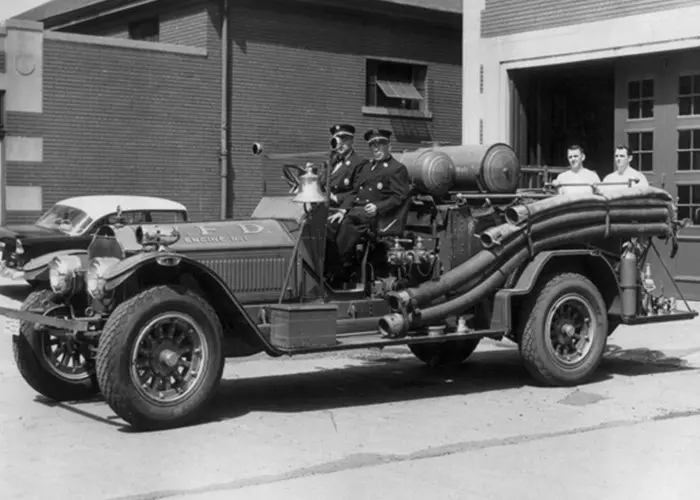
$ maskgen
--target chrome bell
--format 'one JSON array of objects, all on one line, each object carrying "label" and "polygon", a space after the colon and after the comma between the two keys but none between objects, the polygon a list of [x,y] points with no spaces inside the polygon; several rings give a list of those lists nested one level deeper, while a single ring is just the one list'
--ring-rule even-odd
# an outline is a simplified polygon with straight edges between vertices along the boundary
[{"label": "chrome bell", "polygon": [[306,165],[306,173],[300,176],[299,177],[299,186],[298,193],[294,196],[293,201],[299,203],[321,203],[325,202],[325,197],[320,189],[319,182],[319,176],[313,172],[312,165],[310,163]]}]

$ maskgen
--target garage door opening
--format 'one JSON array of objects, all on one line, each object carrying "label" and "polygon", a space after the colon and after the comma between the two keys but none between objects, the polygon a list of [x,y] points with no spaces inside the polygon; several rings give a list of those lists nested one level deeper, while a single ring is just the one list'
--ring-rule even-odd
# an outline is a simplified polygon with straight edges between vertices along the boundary
[{"label": "garage door opening", "polygon": [[614,142],[615,70],[613,61],[582,63],[510,71],[511,99],[511,141],[523,165],[567,167],[566,150],[570,144],[580,144],[585,150],[586,158],[585,165],[603,176],[611,171]]}]

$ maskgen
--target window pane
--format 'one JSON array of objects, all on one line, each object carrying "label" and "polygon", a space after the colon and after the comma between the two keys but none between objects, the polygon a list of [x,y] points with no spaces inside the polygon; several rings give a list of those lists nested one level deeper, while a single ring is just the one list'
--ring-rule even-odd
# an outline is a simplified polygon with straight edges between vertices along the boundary
[{"label": "window pane", "polygon": [[678,204],[690,204],[690,185],[677,185],[678,195]]},{"label": "window pane", "polygon": [[628,142],[629,146],[633,153],[639,150],[639,134],[637,133],[628,133]]},{"label": "window pane", "polygon": [[649,153],[640,153],[641,160],[640,171],[653,171],[653,153],[649,152]]},{"label": "window pane", "polygon": [[648,99],[646,100],[641,101],[641,117],[644,118],[649,118],[654,116],[653,101]]},{"label": "window pane", "polygon": [[638,81],[630,81],[632,82],[628,82],[628,99],[638,99],[640,96],[640,82]]},{"label": "window pane", "polygon": [[690,170],[690,152],[678,152],[678,165],[677,167],[679,171],[685,171]]},{"label": "window pane", "polygon": [[686,116],[692,114],[692,97],[680,97],[678,101],[678,108],[679,106],[678,112],[679,116]]},{"label": "window pane", "polygon": [[641,139],[642,143],[641,146],[641,150],[646,151],[652,151],[653,149],[653,132],[643,132],[641,135]]},{"label": "window pane", "polygon": [[694,170],[700,170],[700,151],[696,151],[698,150],[692,152],[692,160],[691,169]]},{"label": "window pane", "polygon": [[692,80],[691,76],[681,76],[679,79],[679,87],[678,94],[682,96],[683,95],[689,95],[692,91]]},{"label": "window pane", "polygon": [[690,207],[686,206],[679,206],[678,209],[678,218],[681,220],[686,218],[690,218]]},{"label": "window pane", "polygon": [[696,129],[692,130],[692,148],[695,149],[700,149],[700,129]]},{"label": "window pane", "polygon": [[686,150],[691,149],[691,130],[678,130],[678,149],[682,150]]},{"label": "window pane", "polygon": [[648,80],[643,80],[642,85],[642,89],[641,96],[644,98],[653,98],[654,96],[654,81],[651,79],[646,79]]},{"label": "window pane", "polygon": [[693,93],[698,94],[700,94],[700,75],[695,75],[692,77],[693,83]]},{"label": "window pane", "polygon": [[700,205],[700,185],[691,185],[692,201],[693,205]]},{"label": "window pane", "polygon": [[631,119],[636,119],[640,118],[641,111],[640,110],[640,102],[638,101],[633,101],[628,103],[628,118]]},{"label": "window pane", "polygon": [[693,97],[693,106],[691,112],[694,115],[700,114],[700,96],[697,95]]}]

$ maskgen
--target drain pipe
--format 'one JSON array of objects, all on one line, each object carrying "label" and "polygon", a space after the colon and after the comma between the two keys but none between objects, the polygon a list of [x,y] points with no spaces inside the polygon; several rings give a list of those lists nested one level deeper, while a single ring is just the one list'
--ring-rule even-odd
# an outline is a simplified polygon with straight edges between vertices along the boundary
[{"label": "drain pipe", "polygon": [[220,216],[221,220],[227,219],[228,205],[228,169],[229,163],[228,159],[229,155],[228,146],[228,86],[228,20],[229,16],[228,9],[228,0],[221,0],[222,19],[221,22],[221,122],[220,137],[220,149],[219,162],[220,166],[221,198]]}]

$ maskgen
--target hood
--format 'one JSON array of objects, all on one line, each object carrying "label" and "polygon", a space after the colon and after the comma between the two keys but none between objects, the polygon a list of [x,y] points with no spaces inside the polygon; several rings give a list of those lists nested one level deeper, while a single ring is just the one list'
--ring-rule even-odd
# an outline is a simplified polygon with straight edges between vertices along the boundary
[{"label": "hood", "polygon": [[59,236],[66,236],[65,234],[56,229],[48,229],[32,224],[18,224],[16,225],[12,225],[0,226],[0,240],[19,238],[46,237],[54,235]]},{"label": "hood", "polygon": [[172,251],[185,253],[198,251],[244,249],[281,248],[289,248],[294,246],[295,239],[281,222],[273,219],[259,219],[255,220],[221,221],[214,222],[177,224],[176,227],[180,234],[180,239],[169,247]]}]

